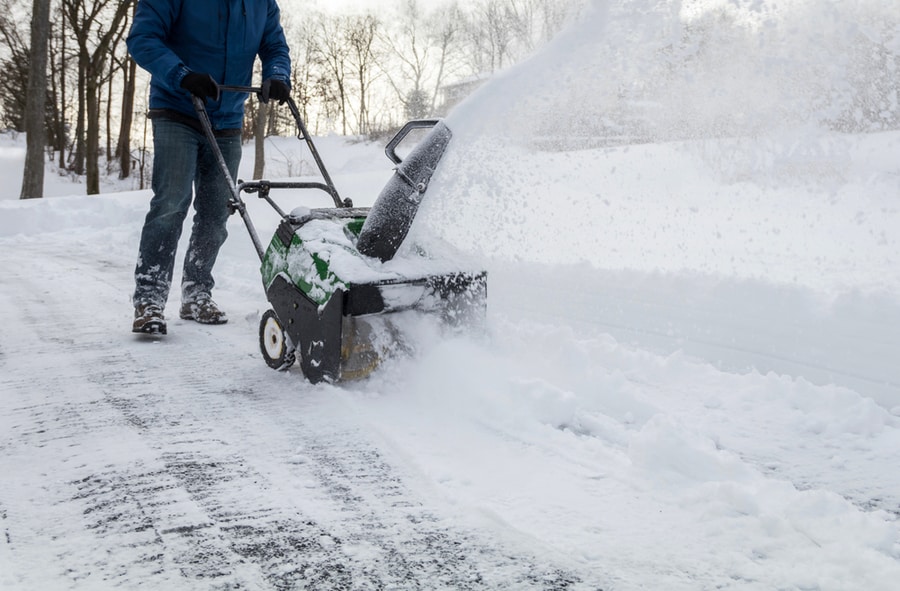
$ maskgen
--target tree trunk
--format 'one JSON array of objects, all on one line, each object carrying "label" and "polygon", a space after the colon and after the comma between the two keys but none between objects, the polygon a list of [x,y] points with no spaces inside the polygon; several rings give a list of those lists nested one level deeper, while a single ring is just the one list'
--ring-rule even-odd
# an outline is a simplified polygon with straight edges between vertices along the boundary
[{"label": "tree trunk", "polygon": [[46,75],[50,4],[50,0],[34,0],[31,25],[31,45],[28,87],[24,118],[26,134],[26,157],[20,198],[43,198],[43,186],[45,162],[44,152],[45,136],[45,111],[47,86]]},{"label": "tree trunk", "polygon": [[80,175],[84,174],[85,164],[85,146],[84,142],[85,134],[85,76],[86,60],[84,56],[80,56],[79,63],[77,97],[77,109],[75,130],[73,159],[71,169],[76,175]]},{"label": "tree trunk", "polygon": [[369,118],[366,100],[366,95],[369,90],[368,88],[366,74],[367,74],[365,65],[360,64],[358,68],[359,84],[359,129],[358,133],[361,135],[367,135],[370,131]]},{"label": "tree trunk", "polygon": [[111,65],[109,75],[107,81],[105,103],[105,135],[106,143],[105,147],[106,171],[108,177],[110,173],[112,164],[114,160],[113,156],[112,141],[112,105],[113,91],[114,69],[114,60],[110,60]]},{"label": "tree trunk", "polygon": [[58,166],[60,170],[64,170],[66,161],[67,138],[66,119],[66,85],[67,81],[66,70],[67,65],[66,48],[66,35],[60,34],[60,43],[61,45],[59,63],[59,99],[56,110],[59,115],[59,119],[57,122],[57,132],[59,144],[58,149]]},{"label": "tree trunk", "polygon": [[259,102],[254,125],[254,139],[255,155],[253,179],[262,179],[265,173],[265,137],[267,114],[267,105]]},{"label": "tree trunk", "polygon": [[140,153],[140,161],[139,165],[140,179],[139,189],[144,190],[147,186],[146,181],[147,155],[149,150],[148,141],[148,117],[144,117],[143,128],[142,141]]},{"label": "tree trunk", "polygon": [[121,110],[121,120],[118,143],[116,148],[120,166],[119,178],[124,179],[130,177],[131,159],[131,130],[134,113],[134,105],[136,64],[130,55],[127,59],[126,77]]},{"label": "tree trunk", "polygon": [[86,124],[85,144],[86,170],[86,194],[91,195],[99,194],[99,164],[100,142],[100,94],[96,76],[88,76],[86,80],[85,97],[87,119]]}]

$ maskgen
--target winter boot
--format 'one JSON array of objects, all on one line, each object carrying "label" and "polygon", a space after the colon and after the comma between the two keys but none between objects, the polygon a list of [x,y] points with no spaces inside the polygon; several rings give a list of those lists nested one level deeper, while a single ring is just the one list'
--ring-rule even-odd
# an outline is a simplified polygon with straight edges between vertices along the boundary
[{"label": "winter boot", "polygon": [[180,312],[180,318],[187,320],[192,320],[202,324],[223,324],[227,322],[227,316],[208,295],[204,294],[191,301],[183,302]]},{"label": "winter boot", "polygon": [[155,304],[150,303],[146,304],[139,304],[135,310],[135,317],[132,331],[136,333],[155,334],[165,335],[167,332],[166,323],[162,308]]}]

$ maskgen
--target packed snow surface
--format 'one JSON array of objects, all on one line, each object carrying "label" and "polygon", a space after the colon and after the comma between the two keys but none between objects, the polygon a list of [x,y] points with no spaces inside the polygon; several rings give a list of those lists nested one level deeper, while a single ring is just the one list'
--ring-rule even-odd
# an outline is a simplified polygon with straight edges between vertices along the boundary
[{"label": "packed snow surface", "polygon": [[[574,105],[609,77],[639,74],[675,3],[593,1],[561,36],[528,61],[494,78],[447,117],[454,136],[410,236],[424,244],[435,234],[481,261],[489,271],[487,335],[439,339],[422,330],[414,356],[391,360],[363,382],[310,386],[296,367],[285,373],[269,370],[258,353],[258,320],[266,308],[256,253],[236,215],[216,268],[216,301],[230,314],[228,325],[209,327],[177,319],[177,295],[169,301],[169,336],[151,341],[130,334],[132,275],[148,190],[82,196],[80,186],[50,174],[46,200],[16,200],[25,146],[22,138],[0,135],[0,173],[8,190],[0,202],[0,475],[0,589],[318,589],[895,590],[900,574],[900,131],[833,132],[791,94],[782,104],[808,116],[801,126],[767,116],[779,98],[741,57],[739,78],[710,67],[685,78],[670,103],[656,101],[655,112],[729,113],[708,90],[742,100],[740,121],[718,134],[705,119],[683,134],[656,125],[639,141],[572,144],[570,113],[547,111],[560,93]],[[381,146],[326,137],[318,145],[343,197],[368,206],[392,173]],[[273,139],[268,177],[288,176],[298,169],[297,139]],[[265,203],[248,197],[249,211],[264,239],[272,235],[279,219]],[[808,70],[820,66],[815,37],[795,28],[791,43],[805,45]],[[326,206],[328,195],[286,195],[286,208]],[[873,0],[868,7],[890,25],[898,7]],[[629,41],[611,62],[598,53],[609,39]],[[763,18],[768,2],[725,2]],[[841,3],[851,27],[863,3]],[[241,167],[246,179],[253,163],[250,149]],[[813,11],[819,3],[787,2]]]}]

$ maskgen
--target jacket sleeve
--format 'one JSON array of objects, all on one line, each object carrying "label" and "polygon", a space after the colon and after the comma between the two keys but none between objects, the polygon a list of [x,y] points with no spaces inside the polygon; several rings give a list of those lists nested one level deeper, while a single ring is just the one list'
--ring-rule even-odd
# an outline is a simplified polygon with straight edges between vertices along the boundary
[{"label": "jacket sleeve", "polygon": [[185,66],[180,58],[166,46],[165,41],[173,24],[178,17],[183,0],[139,0],[131,29],[126,41],[130,53],[137,63],[151,74],[155,83],[166,86],[173,90],[179,90],[181,81],[190,70]]},{"label": "jacket sleeve", "polygon": [[289,49],[280,20],[280,10],[276,0],[268,0],[268,10],[266,22],[266,26],[258,52],[262,66],[262,79],[275,78],[281,80],[290,85],[291,75],[291,63]]}]

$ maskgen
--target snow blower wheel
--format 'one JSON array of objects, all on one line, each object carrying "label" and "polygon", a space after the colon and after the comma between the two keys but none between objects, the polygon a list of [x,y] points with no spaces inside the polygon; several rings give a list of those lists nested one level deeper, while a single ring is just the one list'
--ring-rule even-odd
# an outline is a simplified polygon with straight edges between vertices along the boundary
[{"label": "snow blower wheel", "polygon": [[270,309],[264,313],[260,323],[260,348],[264,359],[269,367],[278,370],[286,370],[295,362],[295,354],[289,338],[274,311]]}]

